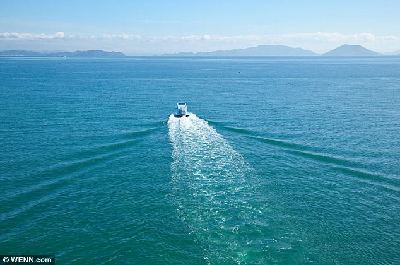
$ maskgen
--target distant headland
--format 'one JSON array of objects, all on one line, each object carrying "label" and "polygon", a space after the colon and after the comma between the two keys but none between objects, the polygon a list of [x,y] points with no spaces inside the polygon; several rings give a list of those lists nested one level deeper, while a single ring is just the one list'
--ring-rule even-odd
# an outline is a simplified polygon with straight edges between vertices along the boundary
[{"label": "distant headland", "polygon": [[386,56],[384,55],[400,56],[400,50],[389,54],[382,54],[368,49],[360,45],[351,45],[345,44],[323,54],[319,54],[312,51],[297,47],[296,48],[283,45],[262,45],[241,49],[225,50],[221,50],[209,52],[190,52],[170,54],[166,54],[165,56],[326,56],[349,57],[354,56],[358,57],[363,56]]},{"label": "distant headland", "polygon": [[67,52],[61,51],[63,52],[41,52],[25,50],[7,50],[3,51],[0,51],[0,56],[6,56],[37,57],[74,57],[97,58],[107,58],[126,57],[126,55],[121,52],[98,50],[91,50]]},{"label": "distant headland", "polygon": [[368,49],[360,45],[351,45],[345,44],[323,54],[321,55],[326,56],[377,56],[384,55],[377,52]]},{"label": "distant headland", "polygon": [[242,49],[222,50],[213,51],[209,52],[185,53],[177,53],[171,55],[184,56],[314,56],[319,55],[314,52],[310,50],[306,50],[301,48],[295,48],[283,45],[261,45]]},{"label": "distant headland", "polygon": [[[261,45],[241,49],[221,50],[206,52],[182,52],[160,55],[166,57],[240,57],[273,56],[285,56],[292,57],[309,56],[316,57],[320,56],[339,57],[360,57],[383,56],[400,56],[400,50],[389,53],[380,53],[368,49],[360,45],[354,45],[344,44],[334,49],[322,54],[319,54],[313,51],[297,47],[292,47],[284,45]],[[5,50],[0,52],[0,57],[51,57],[102,58],[116,58],[129,57],[121,52],[112,51],[96,50],[61,51],[54,51],[44,52],[25,50]]]}]

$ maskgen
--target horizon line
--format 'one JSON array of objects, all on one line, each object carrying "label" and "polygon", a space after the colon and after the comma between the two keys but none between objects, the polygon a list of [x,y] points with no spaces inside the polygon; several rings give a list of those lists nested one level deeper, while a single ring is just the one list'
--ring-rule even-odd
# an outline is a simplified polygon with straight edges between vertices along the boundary
[{"label": "horizon line", "polygon": [[[400,50],[397,49],[389,52],[382,52],[374,50],[367,48],[360,44],[352,44],[344,43],[336,47],[325,52],[316,52],[311,49],[306,49],[302,47],[298,46],[297,47],[283,44],[261,44],[249,46],[243,48],[223,49],[212,50],[206,51],[184,51],[157,53],[150,53],[142,52],[136,53],[105,49],[96,48],[86,49],[61,50],[56,49],[52,50],[34,49],[4,49],[0,50],[0,52],[9,52],[14,51],[42,53],[69,53],[80,52],[97,51],[101,51],[111,53],[121,53],[125,56],[167,56],[177,56],[181,57],[193,55],[194,56],[198,56],[204,53],[225,52],[243,50],[254,48],[262,46],[278,46],[285,47],[293,49],[300,49],[306,52],[310,52],[315,53],[310,55],[285,55],[291,57],[312,57],[324,55],[338,48],[345,46],[357,46],[365,49],[369,51],[377,53],[377,55],[371,55],[371,57],[375,56],[393,56],[400,55]],[[264,55],[227,55],[227,57],[253,57],[262,56]],[[283,55],[266,55],[266,57],[281,56]],[[210,56],[216,56],[215,54]],[[223,57],[224,55],[220,56]]]}]

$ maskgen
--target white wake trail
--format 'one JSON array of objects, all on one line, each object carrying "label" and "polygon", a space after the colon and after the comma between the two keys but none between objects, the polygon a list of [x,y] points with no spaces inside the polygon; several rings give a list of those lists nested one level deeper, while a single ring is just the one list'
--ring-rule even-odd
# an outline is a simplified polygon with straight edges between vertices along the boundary
[{"label": "white wake trail", "polygon": [[252,206],[251,199],[254,195],[256,185],[252,170],[241,155],[233,149],[231,145],[212,127],[204,120],[200,119],[193,113],[188,117],[177,118],[171,115],[168,122],[170,140],[173,148],[172,154],[173,160],[171,168],[173,189],[179,215],[188,227],[191,233],[193,233],[204,250],[205,259],[211,264],[227,263],[246,264],[252,259],[248,254],[259,242],[248,237],[249,233],[254,236],[259,232],[254,225],[262,212]]}]

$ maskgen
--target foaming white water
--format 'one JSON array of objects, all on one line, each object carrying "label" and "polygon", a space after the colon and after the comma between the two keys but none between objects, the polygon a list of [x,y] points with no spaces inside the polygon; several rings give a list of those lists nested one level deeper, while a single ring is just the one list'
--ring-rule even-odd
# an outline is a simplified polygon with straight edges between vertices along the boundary
[{"label": "foaming white water", "polygon": [[[253,206],[256,186],[255,178],[252,178],[252,170],[247,164],[242,156],[212,127],[205,121],[192,114],[188,117],[178,118],[171,115],[168,122],[170,140],[173,148],[172,154],[173,160],[171,168],[172,172],[173,195],[176,202],[179,216],[188,227],[203,248],[205,259],[211,264],[232,264],[263,263],[260,259],[261,242],[256,239],[262,238],[261,232],[257,227],[257,222],[262,212]],[[254,254],[257,258],[251,257],[250,252]]]}]

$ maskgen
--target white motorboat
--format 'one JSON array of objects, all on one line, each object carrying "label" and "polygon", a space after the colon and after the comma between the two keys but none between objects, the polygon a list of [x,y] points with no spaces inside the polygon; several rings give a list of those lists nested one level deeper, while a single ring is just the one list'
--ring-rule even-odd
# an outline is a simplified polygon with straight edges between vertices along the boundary
[{"label": "white motorboat", "polygon": [[177,105],[177,111],[175,115],[175,117],[188,117],[189,115],[187,109],[187,104],[184,102],[178,102]]}]

